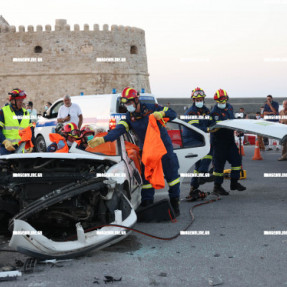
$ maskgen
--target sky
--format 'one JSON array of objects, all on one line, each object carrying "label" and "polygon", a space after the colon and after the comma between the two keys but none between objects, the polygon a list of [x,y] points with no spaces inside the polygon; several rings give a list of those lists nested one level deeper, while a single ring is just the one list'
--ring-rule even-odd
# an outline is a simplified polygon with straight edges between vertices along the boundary
[{"label": "sky", "polygon": [[282,97],[287,98],[287,0],[165,0],[147,0],[143,1],[125,0],[52,0],[48,1],[36,0],[13,0],[5,1],[1,0],[0,13],[11,25],[54,25],[56,19],[66,19],[71,26],[78,23],[82,27],[87,23],[91,27],[95,24],[121,25],[141,28],[145,30],[149,74],[152,93],[159,97],[190,97],[191,90],[198,86],[204,89],[208,97],[212,97],[217,89],[221,88],[226,90],[230,97],[264,97],[271,93],[275,98]]}]

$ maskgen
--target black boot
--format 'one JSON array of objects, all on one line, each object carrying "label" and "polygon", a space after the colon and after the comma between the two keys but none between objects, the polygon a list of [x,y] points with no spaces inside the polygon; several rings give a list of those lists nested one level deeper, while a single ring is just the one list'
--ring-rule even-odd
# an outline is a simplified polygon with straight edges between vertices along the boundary
[{"label": "black boot", "polygon": [[246,187],[242,186],[239,182],[238,184],[238,180],[236,179],[231,178],[231,180],[230,189],[233,190],[243,191],[246,190]]},{"label": "black boot", "polygon": [[170,202],[173,209],[176,217],[178,217],[180,215],[179,202],[180,204],[179,198],[170,198]]},{"label": "black boot", "polygon": [[194,192],[198,190],[198,189],[191,185],[190,189],[189,196],[193,194]]},{"label": "black boot", "polygon": [[153,198],[152,200],[143,200],[140,205],[140,207],[145,207],[153,204],[154,202]]},{"label": "black boot", "polygon": [[215,178],[215,176],[211,173],[208,174],[211,176],[205,177],[199,177],[198,183],[200,184],[198,185],[202,185],[206,183],[207,182],[213,182]]},{"label": "black boot", "polygon": [[229,195],[229,193],[220,185],[222,184],[215,183],[214,186],[213,193],[220,195]]}]

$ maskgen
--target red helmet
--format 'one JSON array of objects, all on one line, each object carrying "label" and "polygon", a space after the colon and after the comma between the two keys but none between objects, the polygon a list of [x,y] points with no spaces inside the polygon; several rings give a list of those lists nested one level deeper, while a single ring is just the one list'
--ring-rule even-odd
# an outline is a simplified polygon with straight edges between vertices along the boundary
[{"label": "red helmet", "polygon": [[90,136],[94,136],[95,134],[94,128],[93,130],[89,125],[87,125],[83,127],[82,126],[80,137],[82,140],[83,138],[85,142],[88,142],[89,139],[87,138]]},{"label": "red helmet", "polygon": [[75,138],[79,138],[81,133],[76,124],[74,123],[69,123],[65,125],[62,130],[62,134],[65,136],[71,136]]},{"label": "red helmet", "polygon": [[95,135],[95,131],[88,125],[87,125],[81,128],[81,137],[92,135]]},{"label": "red helmet", "polygon": [[214,100],[218,102],[226,102],[228,99],[228,95],[226,91],[222,89],[219,89],[219,91],[218,89],[214,95]]},{"label": "red helmet", "polygon": [[206,96],[205,92],[200,88],[198,87],[193,90],[192,91],[191,98],[193,99],[202,97],[205,98]]},{"label": "red helmet", "polygon": [[133,100],[139,97],[137,91],[135,89],[128,87],[126,87],[122,92],[121,98],[121,102],[123,103],[127,103],[128,101]]},{"label": "red helmet", "polygon": [[9,101],[11,101],[13,99],[17,100],[18,99],[25,99],[27,95],[26,95],[24,91],[19,89],[13,89],[9,94],[8,92],[9,97]]}]

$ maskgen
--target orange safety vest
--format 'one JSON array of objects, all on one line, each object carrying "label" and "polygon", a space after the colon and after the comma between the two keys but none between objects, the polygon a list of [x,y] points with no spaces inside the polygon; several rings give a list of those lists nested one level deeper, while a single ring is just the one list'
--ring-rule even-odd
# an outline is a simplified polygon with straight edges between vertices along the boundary
[{"label": "orange safety vest", "polygon": [[49,134],[50,141],[54,143],[58,144],[60,140],[63,140],[65,144],[65,146],[64,147],[60,149],[55,151],[57,153],[67,153],[69,152],[69,148],[64,137],[59,134],[55,133],[50,133],[52,134]]},{"label": "orange safety vest", "polygon": [[143,148],[142,161],[145,166],[145,177],[155,189],[159,189],[164,188],[165,184],[163,171],[161,158],[167,153],[167,151],[162,141],[159,128],[157,124],[157,120],[155,119],[154,115],[149,115],[149,123],[147,129]]}]

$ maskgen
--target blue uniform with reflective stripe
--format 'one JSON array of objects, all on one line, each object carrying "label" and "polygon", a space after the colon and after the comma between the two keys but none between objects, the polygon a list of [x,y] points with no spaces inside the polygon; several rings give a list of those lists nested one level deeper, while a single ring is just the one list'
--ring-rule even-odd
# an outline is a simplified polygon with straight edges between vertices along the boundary
[{"label": "blue uniform with reflective stripe", "polygon": [[[185,115],[190,117],[188,119],[184,119],[184,121],[200,129],[205,132],[207,132],[207,128],[211,125],[211,118],[209,109],[205,106],[198,108],[193,104],[185,113]],[[203,140],[204,140],[202,136],[198,133],[192,130],[183,127],[183,141],[184,147],[195,147],[204,144]],[[212,151],[210,150],[208,154],[200,160],[195,163],[194,172],[195,174],[200,173],[207,173],[209,170],[209,166],[211,162],[212,158]],[[199,177],[192,177],[191,182],[191,186],[195,188],[199,187]],[[204,119],[198,119],[199,116],[207,117]]]},{"label": "blue uniform with reflective stripe", "polygon": [[[142,150],[144,142],[149,120],[149,115],[156,111],[165,111],[165,116],[172,120],[176,117],[176,112],[169,108],[154,104],[140,103],[140,113],[135,113],[126,112],[126,119],[121,120],[117,125],[115,129],[111,130],[104,138],[105,142],[112,141],[116,140],[119,136],[132,129],[137,136],[139,141],[139,145]],[[163,170],[165,177],[169,185],[169,195],[171,198],[175,198],[179,197],[180,192],[179,181],[179,176],[178,172],[179,166],[178,160],[176,155],[173,151],[172,143],[170,138],[165,127],[164,128],[159,122],[158,124],[162,140],[166,148],[167,152],[162,158],[162,162]],[[142,200],[149,200],[153,199],[154,195],[154,188],[145,180],[144,173],[144,167],[142,170],[143,185],[142,194]]]},{"label": "blue uniform with reflective stripe", "polygon": [[[234,119],[233,107],[228,103],[227,103],[225,109],[220,109],[216,104],[214,107],[211,112],[212,121],[212,125],[220,121],[222,121],[230,119]],[[211,142],[216,141],[214,142],[220,141],[220,142],[224,141],[225,142],[227,141],[234,142],[234,131],[229,129],[221,128],[220,130],[214,133],[211,133]]]},{"label": "blue uniform with reflective stripe", "polygon": [[[223,175],[224,167],[227,160],[231,165],[231,178],[238,179],[240,178],[241,160],[238,149],[235,143],[234,135],[234,131],[229,129],[222,128],[219,130],[211,134],[211,142],[213,149],[213,161],[214,167],[215,183],[222,184],[224,173]],[[233,108],[228,102],[225,109],[220,109],[216,104],[211,112],[212,120],[213,123],[230,119],[234,119]]]},{"label": "blue uniform with reflective stripe", "polygon": [[[184,121],[200,129],[205,132],[207,132],[207,128],[210,126],[211,122],[210,112],[208,108],[205,106],[201,107],[203,108],[197,108],[194,103],[185,113],[184,115],[189,117],[188,119],[184,119]],[[203,143],[203,137],[198,133],[192,130],[183,127],[183,140],[184,146],[188,146],[197,145],[197,146],[202,143]],[[206,119],[198,119],[199,115],[200,116],[206,117]]]}]

